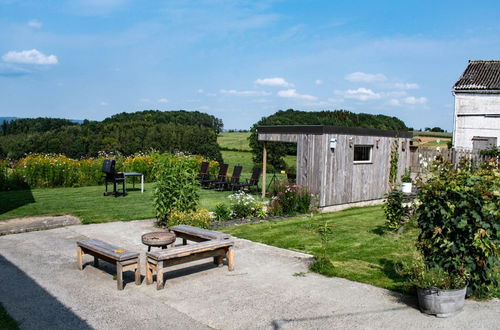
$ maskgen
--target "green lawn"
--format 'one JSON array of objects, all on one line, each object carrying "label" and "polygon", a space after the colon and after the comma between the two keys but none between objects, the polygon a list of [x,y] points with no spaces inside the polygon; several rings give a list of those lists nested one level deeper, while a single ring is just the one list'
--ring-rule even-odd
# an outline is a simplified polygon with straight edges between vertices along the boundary
[{"label": "green lawn", "polygon": [[244,150],[251,151],[249,144],[248,137],[250,136],[250,132],[225,132],[227,133],[222,133],[218,135],[217,141],[221,148]]},{"label": "green lawn", "polygon": [[265,222],[227,227],[222,230],[235,236],[279,247],[317,255],[321,254],[322,249],[319,235],[316,230],[317,226],[321,225],[328,221],[333,229],[333,234],[329,235],[329,241],[327,245],[327,254],[331,261],[333,266],[329,272],[324,275],[343,277],[348,279],[402,292],[406,291],[405,281],[394,272],[394,264],[402,258],[407,258],[415,249],[414,243],[417,235],[417,229],[410,230],[401,235],[394,236],[383,234],[382,227],[384,223],[384,216],[381,207],[375,207],[355,208],[339,212],[290,218],[277,221]]},{"label": "green lawn", "polygon": [[[154,218],[154,211],[152,201],[152,183],[146,183],[144,194],[137,190],[129,191],[126,197],[103,196],[104,186],[98,186],[71,188],[54,188],[12,191],[0,191],[0,220],[21,217],[33,216],[70,214],[79,217],[85,223],[95,223],[113,221],[121,221]],[[200,189],[200,207],[212,210],[216,204],[227,201],[226,197],[231,193]]]}]

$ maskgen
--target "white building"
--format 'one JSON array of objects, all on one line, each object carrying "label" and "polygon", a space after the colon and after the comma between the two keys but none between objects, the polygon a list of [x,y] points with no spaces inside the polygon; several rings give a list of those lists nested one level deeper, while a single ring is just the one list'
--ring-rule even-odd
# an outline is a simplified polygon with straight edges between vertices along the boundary
[{"label": "white building", "polygon": [[500,60],[471,60],[459,80],[455,83],[453,93],[455,97],[455,109],[453,139],[453,146],[457,149],[477,150],[490,148],[494,146],[499,146],[500,140]]}]

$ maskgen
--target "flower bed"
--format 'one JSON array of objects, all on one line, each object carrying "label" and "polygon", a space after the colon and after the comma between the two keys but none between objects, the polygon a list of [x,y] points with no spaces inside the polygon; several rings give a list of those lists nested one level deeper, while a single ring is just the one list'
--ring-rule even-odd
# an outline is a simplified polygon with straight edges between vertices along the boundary
[{"label": "flower bed", "polygon": [[[7,190],[20,189],[28,187],[33,188],[73,187],[99,185],[103,183],[103,174],[101,171],[102,164],[104,159],[115,159],[116,163],[116,170],[120,172],[138,172],[144,174],[146,182],[150,182],[154,180],[154,174],[153,170],[155,162],[165,156],[154,152],[148,153],[140,153],[127,157],[120,155],[107,154],[101,153],[97,158],[87,158],[78,160],[69,158],[63,155],[49,154],[31,154],[16,161],[0,160],[0,190]],[[179,154],[172,157],[192,159],[192,166],[197,168],[203,160],[203,156],[192,156]],[[217,171],[218,162],[210,161],[210,172]]]}]

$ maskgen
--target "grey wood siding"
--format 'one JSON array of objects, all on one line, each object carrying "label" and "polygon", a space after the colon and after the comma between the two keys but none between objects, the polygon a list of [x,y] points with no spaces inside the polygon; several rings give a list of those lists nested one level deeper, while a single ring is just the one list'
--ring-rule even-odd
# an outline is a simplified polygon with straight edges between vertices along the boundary
[{"label": "grey wood siding", "polygon": [[[313,192],[319,194],[320,207],[365,201],[383,198],[385,193],[389,191],[389,179],[391,148],[392,143],[396,140],[399,154],[398,169],[398,182],[410,162],[409,138],[400,138],[338,134],[295,134],[261,133],[258,139],[266,141],[297,142],[297,184],[308,186]],[[354,145],[373,145],[371,163],[354,163]],[[337,148],[333,152],[329,147],[330,138],[337,138]],[[352,146],[348,141],[352,137]],[[401,148],[405,142],[405,151]]]}]

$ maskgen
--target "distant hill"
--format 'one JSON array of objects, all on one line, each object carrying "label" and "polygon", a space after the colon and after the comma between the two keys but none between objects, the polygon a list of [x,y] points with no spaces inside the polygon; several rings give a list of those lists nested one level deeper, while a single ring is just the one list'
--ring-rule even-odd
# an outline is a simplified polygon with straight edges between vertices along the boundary
[{"label": "distant hill", "polygon": [[186,111],[179,111],[143,111],[132,113],[123,113],[115,115],[100,122],[62,119],[58,118],[21,118],[10,121],[5,121],[0,124],[0,158],[5,157],[17,159],[28,153],[47,153],[64,154],[72,158],[95,157],[102,151],[131,155],[141,151],[156,150],[160,152],[179,152],[202,155],[210,159],[223,160],[217,142],[217,133],[221,131],[223,127],[222,120],[205,113]]},{"label": "distant hill", "polygon": [[18,119],[18,117],[0,117],[0,124],[4,122],[5,121],[10,122],[10,121]]},{"label": "distant hill", "polygon": [[[20,117],[0,117],[0,124],[4,122],[5,121],[9,122],[18,119],[20,119]],[[67,119],[71,122],[79,124],[83,124],[84,120],[72,119]]]}]

